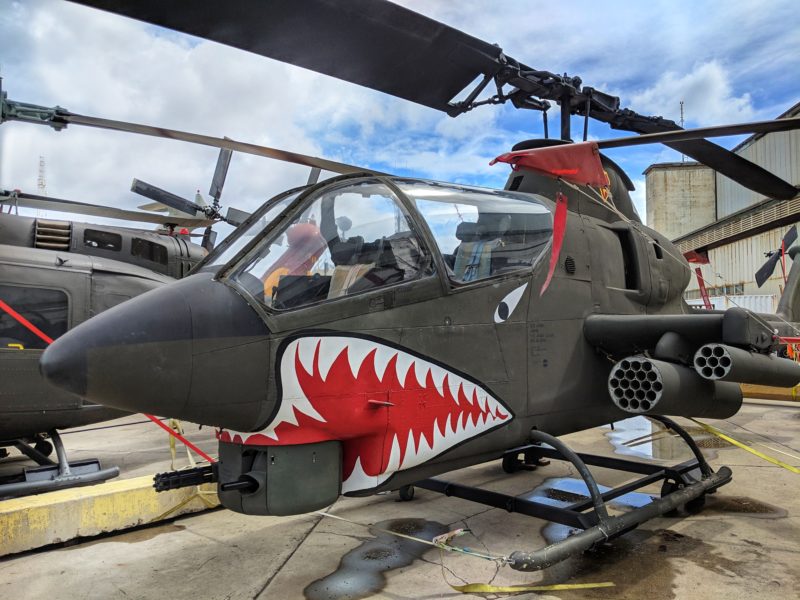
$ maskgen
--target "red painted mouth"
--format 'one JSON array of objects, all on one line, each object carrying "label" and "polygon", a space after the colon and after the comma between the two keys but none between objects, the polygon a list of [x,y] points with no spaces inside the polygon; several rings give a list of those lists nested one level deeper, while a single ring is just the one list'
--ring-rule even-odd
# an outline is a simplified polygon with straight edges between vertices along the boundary
[{"label": "red painted mouth", "polygon": [[420,464],[463,442],[511,420],[511,412],[482,387],[462,376],[424,359],[374,340],[345,336],[306,336],[294,340],[287,345],[280,359],[280,379],[281,399],[278,409],[267,428],[256,434],[220,433],[219,440],[256,445],[288,445],[340,439],[343,443],[343,492],[375,487],[394,473]]}]

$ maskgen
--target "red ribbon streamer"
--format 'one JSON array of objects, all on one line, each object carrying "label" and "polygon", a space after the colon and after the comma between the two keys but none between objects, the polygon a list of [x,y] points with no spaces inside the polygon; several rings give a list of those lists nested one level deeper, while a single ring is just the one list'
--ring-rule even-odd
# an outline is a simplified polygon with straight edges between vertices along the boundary
[{"label": "red ribbon streamer", "polygon": [[559,191],[556,196],[556,208],[554,218],[553,240],[550,259],[548,274],[544,283],[540,291],[540,297],[544,294],[550,283],[556,267],[559,257],[565,233],[565,229],[567,217],[567,197]]},{"label": "red ribbon streamer", "polygon": [[710,301],[703,277],[702,272],[700,267],[696,267],[695,271],[701,296],[704,303],[705,309],[710,310],[714,308]]},{"label": "red ribbon streamer", "polygon": [[15,310],[2,300],[0,300],[0,309],[4,311],[14,319],[33,333],[38,337],[48,344],[52,344],[53,339],[48,336]]},{"label": "red ribbon streamer", "polygon": [[217,461],[209,456],[188,440],[176,431],[166,425],[156,417],[150,414],[142,413],[148,418],[192,450],[210,463],[214,463]]}]

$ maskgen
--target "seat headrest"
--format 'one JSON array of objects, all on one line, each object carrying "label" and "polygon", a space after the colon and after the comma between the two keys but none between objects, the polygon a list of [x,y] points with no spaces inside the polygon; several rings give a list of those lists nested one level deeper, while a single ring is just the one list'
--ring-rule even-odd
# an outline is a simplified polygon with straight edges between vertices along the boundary
[{"label": "seat headrest", "polygon": [[463,242],[469,242],[474,241],[477,239],[482,228],[477,223],[469,222],[463,222],[458,224],[456,231],[456,238]]}]

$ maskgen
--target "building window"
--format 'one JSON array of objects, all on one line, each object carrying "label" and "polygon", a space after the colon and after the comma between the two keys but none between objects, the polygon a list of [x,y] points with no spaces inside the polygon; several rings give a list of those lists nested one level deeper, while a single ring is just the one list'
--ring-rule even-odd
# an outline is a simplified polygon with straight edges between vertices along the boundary
[{"label": "building window", "polygon": [[164,265],[168,264],[168,255],[167,248],[163,245],[139,238],[133,238],[131,246],[131,255]]},{"label": "building window", "polygon": [[[56,339],[67,331],[68,324],[68,296],[61,290],[4,285],[0,283],[0,299],[29,323],[51,339]],[[0,349],[43,349],[49,344],[9,312],[0,307]]]},{"label": "building window", "polygon": [[105,231],[90,229],[84,230],[84,246],[97,249],[113,251],[120,251],[122,238],[120,234]]}]

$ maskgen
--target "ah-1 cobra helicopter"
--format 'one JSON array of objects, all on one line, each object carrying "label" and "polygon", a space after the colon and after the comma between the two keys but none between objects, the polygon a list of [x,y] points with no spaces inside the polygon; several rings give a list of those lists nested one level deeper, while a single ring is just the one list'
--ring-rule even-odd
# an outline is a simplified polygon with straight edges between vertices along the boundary
[{"label": "ah-1 cobra helicopter", "polygon": [[[654,141],[667,144],[771,198],[796,197],[796,188],[702,137],[800,128],[799,119],[683,132],[672,122],[621,109],[617,98],[581,85],[580,79],[531,69],[489,44],[389,2],[361,0],[347,3],[318,0],[304,3],[278,2],[200,3],[188,12],[160,2],[81,2],[283,60],[457,115],[480,104],[512,101],[518,107],[545,110],[553,100],[561,106],[561,140],[527,141],[497,160],[515,165],[504,190],[490,190],[340,168],[346,175],[269,200],[188,277],[112,309],[63,336],[44,353],[40,367],[51,383],[109,406],[168,415],[219,427],[220,461],[211,467],[160,475],[155,485],[162,489],[216,480],[223,505],[246,514],[295,514],[327,506],[341,494],[364,495],[413,485],[569,524],[583,531],[543,550],[511,554],[511,567],[521,570],[541,569],[682,505],[695,503],[731,479],[730,468],[712,471],[687,433],[664,415],[729,417],[742,401],[739,381],[783,385],[800,381],[800,366],[772,354],[800,314],[800,267],[794,264],[778,315],[760,315],[744,310],[695,312],[681,298],[690,277],[686,261],[666,237],[642,225],[629,199],[627,177],[597,150]],[[592,499],[562,509],[427,478],[454,469],[503,457],[509,470],[543,456],[570,460],[585,480]],[[573,452],[555,436],[611,422],[640,413],[662,421],[686,440],[696,458],[670,468]],[[646,135],[596,143],[568,144],[573,113]],[[624,514],[609,517],[604,501],[663,480],[662,497]],[[52,110],[47,121],[90,125],[174,137],[189,135],[88,117]],[[601,494],[586,464],[639,473],[640,479]],[[276,151],[194,135],[195,141],[270,155]],[[450,101],[478,76],[482,82],[461,102]],[[498,93],[484,101],[477,97],[492,82]],[[289,160],[314,165],[317,159],[293,155]]]},{"label": "ah-1 cobra helicopter", "polygon": [[[47,384],[39,372],[38,363],[44,348],[70,328],[124,301],[186,275],[212,249],[216,233],[210,226],[220,220],[236,223],[248,214],[229,208],[225,218],[219,212],[219,201],[232,152],[221,150],[210,189],[211,205],[187,200],[139,180],[133,181],[132,190],[158,202],[140,208],[170,212],[167,216],[11,191],[0,193],[0,458],[8,454],[4,447],[13,446],[40,465],[0,477],[0,496],[15,496],[97,482],[118,475],[117,467],[102,468],[96,459],[69,462],[58,430],[98,423],[123,416],[126,412],[102,406]],[[156,224],[162,228],[154,231],[133,228],[12,214],[17,208],[31,208]],[[201,244],[192,243],[189,228],[205,227]],[[48,458],[55,447],[58,465]]]}]

